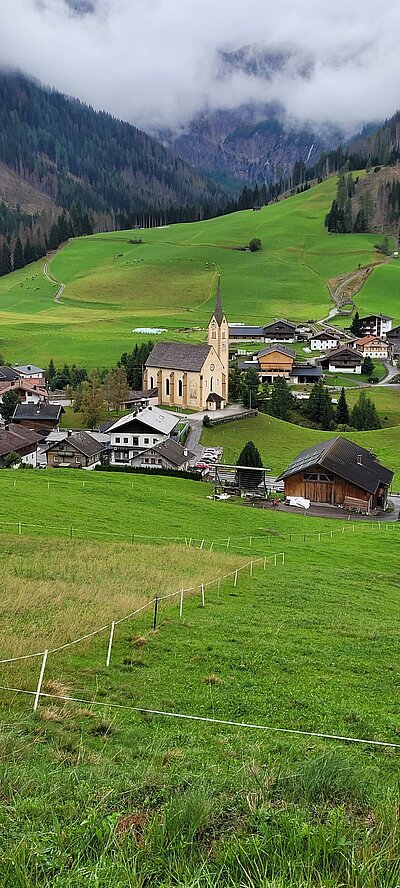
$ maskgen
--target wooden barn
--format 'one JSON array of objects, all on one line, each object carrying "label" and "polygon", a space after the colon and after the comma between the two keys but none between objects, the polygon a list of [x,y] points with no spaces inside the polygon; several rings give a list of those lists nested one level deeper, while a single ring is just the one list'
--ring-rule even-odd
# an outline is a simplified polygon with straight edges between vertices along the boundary
[{"label": "wooden barn", "polygon": [[351,509],[354,508],[367,513],[377,509],[382,510],[386,509],[388,493],[394,474],[390,469],[383,467],[372,453],[347,439],[340,437],[336,437],[309,448],[299,454],[277,480],[284,481],[285,495],[303,497],[314,503],[329,504]]}]

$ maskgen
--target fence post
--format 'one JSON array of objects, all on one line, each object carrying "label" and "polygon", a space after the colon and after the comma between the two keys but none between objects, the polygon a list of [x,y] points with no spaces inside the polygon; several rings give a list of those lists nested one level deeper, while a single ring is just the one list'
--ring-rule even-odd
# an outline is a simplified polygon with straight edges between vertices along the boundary
[{"label": "fence post", "polygon": [[318,536],[318,540],[321,541],[321,534],[319,531]]},{"label": "fence post", "polygon": [[267,558],[265,555],[264,560],[263,567],[264,571],[266,570]]},{"label": "fence post", "polygon": [[333,530],[331,528],[330,534],[332,540],[333,537]]},{"label": "fence post", "polygon": [[18,523],[18,535],[21,535],[22,533],[22,526],[20,520]]},{"label": "fence post", "polygon": [[250,535],[249,542],[249,547],[251,547],[252,543],[252,538]]},{"label": "fence post", "polygon": [[282,556],[282,566],[286,565],[285,564],[285,554],[283,551]]},{"label": "fence post", "polygon": [[275,553],[274,558],[274,566],[277,566],[277,556]]},{"label": "fence post", "polygon": [[238,570],[235,570],[234,581],[234,586],[235,588],[237,584],[238,574]]},{"label": "fence post", "polygon": [[182,619],[183,611],[183,598],[184,590],[182,589],[180,593],[180,600],[179,613],[180,619]]},{"label": "fence post", "polygon": [[202,607],[205,607],[205,598],[204,589],[204,585],[202,582],[201,587],[201,591],[202,603]]},{"label": "fence post", "polygon": [[33,708],[36,712],[38,704],[42,685],[45,668],[48,654],[48,649],[45,649],[40,674],[36,692],[34,702],[34,706]]},{"label": "fence post", "polygon": [[154,631],[157,627],[157,622],[158,606],[158,602],[159,600],[157,595],[155,598],[154,605],[153,628]]},{"label": "fence post", "polygon": [[204,537],[201,541],[200,548],[201,549],[203,549],[205,540]]},{"label": "fence post", "polygon": [[192,543],[192,538],[189,539],[189,544],[188,544],[190,548]]},{"label": "fence post", "polygon": [[220,585],[221,581],[219,577],[218,582],[217,593],[219,599],[220,591]]},{"label": "fence post", "polygon": [[230,536],[227,540],[227,546],[225,547],[229,548],[230,542]]},{"label": "fence post", "polygon": [[210,549],[209,551],[211,552],[213,550],[214,542],[213,540],[210,545]]},{"label": "fence post", "polygon": [[250,564],[250,577],[254,576],[253,575],[253,561],[251,561]]},{"label": "fence post", "polygon": [[106,666],[109,667],[110,663],[111,653],[113,640],[115,625],[115,621],[112,621],[109,642],[107,655],[106,662]]},{"label": "fence post", "polygon": [[132,531],[131,538],[131,544],[134,544],[134,531]]}]

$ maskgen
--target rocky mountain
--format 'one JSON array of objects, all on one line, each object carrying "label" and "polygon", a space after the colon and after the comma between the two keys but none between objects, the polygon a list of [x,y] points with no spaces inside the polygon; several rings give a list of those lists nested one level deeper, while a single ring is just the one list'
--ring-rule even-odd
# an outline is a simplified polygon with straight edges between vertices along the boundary
[{"label": "rocky mountain", "polygon": [[[177,132],[172,130],[157,132],[158,137],[178,156],[218,182],[223,183],[234,189],[242,188],[243,182],[270,182],[290,174],[295,162],[301,160],[305,163],[315,163],[322,153],[336,147],[343,135],[332,128],[318,134],[309,126],[287,121],[282,107],[275,103],[261,103],[255,104],[246,104],[234,109],[205,110],[194,118],[185,129]],[[263,47],[251,46],[242,48],[234,52],[220,52],[218,60],[218,78],[224,80],[235,74],[242,74],[269,82],[275,74],[289,70],[304,78],[309,76],[313,61],[290,48],[270,52]]]}]

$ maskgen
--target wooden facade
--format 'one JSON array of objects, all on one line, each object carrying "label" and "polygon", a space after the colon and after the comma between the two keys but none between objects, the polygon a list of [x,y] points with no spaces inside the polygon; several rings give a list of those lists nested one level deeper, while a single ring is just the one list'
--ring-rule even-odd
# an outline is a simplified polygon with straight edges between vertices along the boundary
[{"label": "wooden facade", "polygon": [[313,503],[328,504],[339,506],[343,506],[345,498],[350,498],[364,501],[368,512],[373,509],[385,509],[388,491],[382,484],[375,494],[371,494],[360,487],[332,473],[328,473],[318,465],[285,478],[284,484],[285,496],[296,496],[308,499]]}]

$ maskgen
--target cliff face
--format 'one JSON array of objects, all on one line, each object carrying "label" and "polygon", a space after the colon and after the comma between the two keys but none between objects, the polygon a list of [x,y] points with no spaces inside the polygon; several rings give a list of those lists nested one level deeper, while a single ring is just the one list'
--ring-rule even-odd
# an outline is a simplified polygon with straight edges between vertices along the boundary
[{"label": "cliff face", "polygon": [[323,151],[337,144],[340,135],[332,133],[323,136],[315,134],[310,127],[289,127],[285,124],[281,110],[277,105],[252,106],[246,105],[234,110],[218,110],[198,115],[184,132],[176,134],[171,131],[159,133],[159,137],[176,155],[218,181],[240,187],[244,182],[261,181],[269,182],[290,173],[296,161],[315,162]]}]

